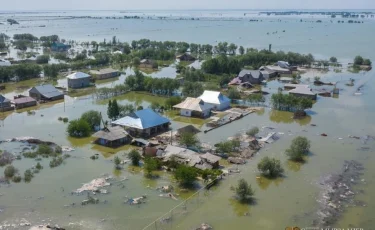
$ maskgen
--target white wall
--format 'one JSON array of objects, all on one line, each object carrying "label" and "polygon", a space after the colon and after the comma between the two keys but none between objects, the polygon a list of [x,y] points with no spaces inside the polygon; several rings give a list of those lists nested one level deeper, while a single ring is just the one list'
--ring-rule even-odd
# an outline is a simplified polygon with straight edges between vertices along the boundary
[{"label": "white wall", "polygon": [[180,115],[183,116],[191,117],[191,111],[190,110],[182,109],[180,111]]}]

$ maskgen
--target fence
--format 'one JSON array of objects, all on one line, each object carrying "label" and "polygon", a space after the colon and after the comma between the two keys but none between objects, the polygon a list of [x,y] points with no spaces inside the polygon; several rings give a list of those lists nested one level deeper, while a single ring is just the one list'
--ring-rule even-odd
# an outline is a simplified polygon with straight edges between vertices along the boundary
[{"label": "fence", "polygon": [[[200,207],[201,205],[209,200],[210,196],[213,191],[208,189],[212,184],[212,183],[202,188],[189,197],[167,212],[165,214],[146,226],[141,230],[171,230],[176,229],[177,224],[189,213],[194,211]],[[219,178],[215,180],[221,180]],[[190,226],[193,227],[198,227],[196,226]]]}]

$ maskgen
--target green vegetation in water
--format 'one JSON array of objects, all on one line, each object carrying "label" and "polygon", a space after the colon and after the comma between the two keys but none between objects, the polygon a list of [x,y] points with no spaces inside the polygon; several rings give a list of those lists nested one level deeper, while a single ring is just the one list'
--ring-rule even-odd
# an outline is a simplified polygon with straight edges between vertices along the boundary
[{"label": "green vegetation in water", "polygon": [[30,169],[27,169],[24,173],[24,181],[28,183],[28,182],[32,181],[31,180],[34,176]]},{"label": "green vegetation in water", "polygon": [[23,155],[26,158],[36,158],[39,156],[46,157],[55,157],[59,156],[62,152],[61,148],[60,146],[56,146],[53,148],[48,145],[42,144],[40,145],[39,145],[37,150],[33,152],[24,152]]},{"label": "green vegetation in water", "polygon": [[240,147],[240,141],[236,139],[232,139],[234,140],[223,141],[216,144],[215,143],[216,151],[217,152],[222,154],[226,154],[229,156],[234,152],[238,152],[238,148]]},{"label": "green vegetation in water", "polygon": [[71,120],[67,128],[67,133],[68,131],[69,136],[79,138],[85,137],[89,137],[91,133],[91,129],[92,130],[89,123],[85,120],[81,119],[77,119],[75,120]]},{"label": "green vegetation in water", "polygon": [[276,158],[263,157],[261,161],[258,163],[257,167],[263,176],[265,176],[269,178],[274,178],[282,176],[284,169],[282,168],[280,160],[274,159]]},{"label": "green vegetation in water", "polygon": [[306,125],[310,123],[311,123],[311,116],[308,115],[304,117],[301,119],[295,119],[293,118],[293,114],[292,112],[273,110],[272,109],[269,113],[269,118],[272,122],[279,123],[283,123],[290,124],[294,122],[295,122],[302,126]]},{"label": "green vegetation in water", "polygon": [[188,187],[186,188],[192,187],[197,178],[198,174],[196,169],[195,168],[184,165],[179,165],[175,171],[174,174],[175,179],[177,180],[182,187]]},{"label": "green vegetation in water", "polygon": [[141,156],[137,150],[132,150],[128,155],[128,157],[131,161],[133,166],[139,166],[139,162],[141,158]]},{"label": "green vegetation in water", "polygon": [[89,87],[80,89],[71,89],[68,91],[68,95],[71,97],[79,97],[93,94],[96,90],[95,86],[93,86]]},{"label": "green vegetation in water", "polygon": [[249,215],[250,211],[250,206],[246,203],[238,202],[238,200],[233,198],[229,200],[230,204],[232,207],[235,214],[240,217],[241,216]]},{"label": "green vegetation in water", "polygon": [[175,122],[187,123],[201,127],[205,124],[211,121],[213,119],[205,119],[189,117],[180,116],[180,115],[179,111],[175,110],[170,110],[166,112],[165,111],[165,115]]},{"label": "green vegetation in water", "polygon": [[295,138],[292,141],[290,148],[286,150],[286,153],[290,160],[299,162],[303,162],[305,157],[309,151],[310,147],[310,141],[305,137],[299,136]]},{"label": "green vegetation in water", "polygon": [[199,144],[199,140],[195,134],[190,132],[183,132],[185,133],[181,133],[178,141],[180,145],[188,147],[193,147]]},{"label": "green vegetation in water", "polygon": [[156,159],[157,158],[146,157],[144,160],[144,175],[149,178],[151,178],[155,177],[155,174],[153,174],[153,171],[158,170],[160,169],[162,164],[161,164],[160,160]]},{"label": "green vegetation in water", "polygon": [[5,169],[4,172],[4,176],[7,178],[11,178],[16,174],[18,170],[13,166],[12,165],[8,165]]},{"label": "green vegetation in water", "polygon": [[264,176],[260,175],[262,176],[257,177],[256,181],[259,187],[263,190],[264,190],[268,189],[271,184],[278,186],[284,181],[284,179],[283,177],[271,178]]},{"label": "green vegetation in water", "polygon": [[241,178],[238,182],[238,185],[235,187],[230,188],[234,191],[236,199],[242,203],[248,203],[252,201],[253,201],[254,198],[253,197],[255,193],[251,186],[246,180],[242,179]]}]

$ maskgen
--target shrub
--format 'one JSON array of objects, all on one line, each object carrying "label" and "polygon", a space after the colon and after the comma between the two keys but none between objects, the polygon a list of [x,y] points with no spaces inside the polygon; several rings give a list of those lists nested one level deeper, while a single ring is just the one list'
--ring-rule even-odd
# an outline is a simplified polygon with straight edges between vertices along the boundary
[{"label": "shrub", "polygon": [[62,164],[64,159],[61,157],[57,157],[55,158],[54,158],[50,161],[49,166],[52,168],[57,167]]},{"label": "shrub", "polygon": [[36,166],[36,169],[40,170],[43,169],[43,166],[38,162]]},{"label": "shrub", "polygon": [[259,128],[258,127],[254,127],[252,128],[246,132],[247,135],[253,137],[257,134],[259,133]]},{"label": "shrub", "polygon": [[273,158],[265,157],[257,164],[258,169],[263,175],[271,177],[276,177],[282,175],[282,174],[284,171],[284,169],[282,168],[280,160],[275,159]]},{"label": "shrub", "polygon": [[116,169],[120,169],[119,165],[121,164],[121,160],[117,155],[114,159],[114,162]]},{"label": "shrub", "polygon": [[12,178],[17,171],[17,170],[14,166],[10,165],[9,165],[5,168],[4,173],[5,177],[10,178]]},{"label": "shrub", "polygon": [[49,155],[53,153],[53,149],[49,146],[44,144],[40,144],[42,145],[39,145],[37,152],[37,154],[42,155]]},{"label": "shrub", "polygon": [[91,129],[90,125],[87,121],[80,119],[76,119],[78,120],[74,120],[70,121],[68,126],[67,129],[68,134],[72,137],[87,137],[90,135]]},{"label": "shrub", "polygon": [[60,154],[62,153],[62,148],[61,147],[57,145],[56,147],[55,145],[55,153]]},{"label": "shrub", "polygon": [[66,123],[70,120],[66,117],[65,117],[61,120],[65,123]]},{"label": "shrub", "polygon": [[24,181],[26,182],[30,182],[33,177],[33,174],[30,169],[29,169],[25,171],[24,174]]},{"label": "shrub", "polygon": [[141,156],[137,150],[133,150],[129,153],[128,157],[131,159],[133,167],[134,166],[139,166],[139,162],[141,158]]},{"label": "shrub", "polygon": [[248,182],[243,179],[241,179],[238,181],[238,185],[232,190],[234,190],[238,200],[241,202],[247,202],[251,201],[252,198],[253,200],[254,191],[251,186],[251,185],[247,183]]},{"label": "shrub", "polygon": [[197,175],[197,171],[195,168],[184,165],[179,165],[181,166],[178,166],[174,174],[175,177],[183,187],[189,187],[193,185],[193,184],[196,180]]},{"label": "shrub", "polygon": [[310,142],[306,137],[298,136],[292,140],[292,143],[289,149],[286,150],[286,154],[288,155],[290,160],[297,161],[303,161],[303,158],[309,150],[310,146]]},{"label": "shrub", "polygon": [[90,126],[93,131],[95,127],[100,125],[101,121],[101,116],[100,112],[92,110],[91,110],[82,114],[81,119],[82,120],[86,121]]},{"label": "shrub", "polygon": [[240,93],[237,89],[233,88],[231,88],[228,92],[228,97],[231,99],[239,99],[241,98],[241,94]]},{"label": "shrub", "polygon": [[22,179],[20,175],[14,175],[12,179],[13,182],[15,183],[19,183]]},{"label": "shrub", "polygon": [[156,159],[148,157],[144,160],[144,164],[145,176],[147,177],[151,177],[152,175],[152,171],[159,169],[161,167],[161,163]]},{"label": "shrub", "polygon": [[199,140],[195,134],[190,132],[182,132],[179,139],[179,144],[187,147],[196,146],[199,142]]}]

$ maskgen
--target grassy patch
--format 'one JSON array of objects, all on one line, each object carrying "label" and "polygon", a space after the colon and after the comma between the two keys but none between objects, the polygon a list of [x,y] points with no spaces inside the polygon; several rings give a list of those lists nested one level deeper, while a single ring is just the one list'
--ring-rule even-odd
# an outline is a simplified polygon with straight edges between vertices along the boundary
[{"label": "grassy patch", "polygon": [[180,65],[184,66],[185,67],[193,63],[192,61],[180,61],[180,63],[179,61]]},{"label": "grassy patch", "polygon": [[158,71],[158,69],[148,68],[144,68],[140,67],[139,69],[142,73],[143,72],[147,74],[151,74]]},{"label": "grassy patch", "polygon": [[68,91],[68,95],[71,97],[77,97],[93,94],[95,92],[96,88],[95,86],[91,86],[93,87],[89,87],[80,89],[72,89]]},{"label": "grassy patch", "polygon": [[31,79],[18,82],[8,82],[0,85],[4,85],[6,87],[5,89],[0,91],[0,93],[4,94],[7,93],[15,91],[16,92],[22,92],[27,90],[37,85],[51,83],[49,84],[53,84],[56,83],[52,80],[43,80],[40,78],[33,78],[35,79]]},{"label": "grassy patch", "polygon": [[175,62],[174,60],[158,60],[155,62],[157,62],[159,67],[162,67],[169,66]]},{"label": "grassy patch", "polygon": [[213,119],[205,119],[189,117],[180,116],[180,114],[178,110],[169,110],[171,111],[167,111],[166,114],[168,117],[174,121],[178,122],[187,123],[199,126],[200,127],[204,125],[204,124],[209,122]]}]

